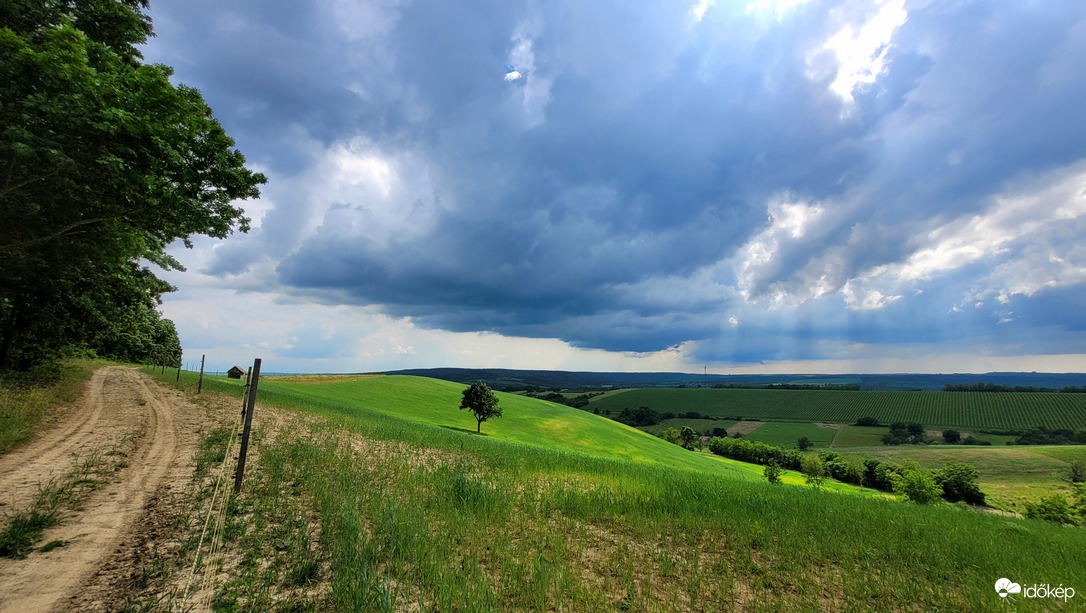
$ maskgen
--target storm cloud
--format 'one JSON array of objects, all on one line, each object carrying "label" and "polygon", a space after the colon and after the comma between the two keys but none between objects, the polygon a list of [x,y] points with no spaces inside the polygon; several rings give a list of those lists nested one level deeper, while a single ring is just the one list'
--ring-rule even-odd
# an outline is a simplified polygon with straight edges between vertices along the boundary
[{"label": "storm cloud", "polygon": [[[210,248],[199,272],[234,290],[269,292],[291,301],[360,306],[426,329],[548,339],[615,352],[653,352],[682,346],[691,360],[737,364],[781,360],[846,359],[879,350],[901,356],[918,347],[1002,355],[1073,353],[1083,345],[1086,294],[1086,126],[1080,107],[1086,96],[1086,6],[1082,3],[831,1],[734,3],[502,2],[160,2],[151,6],[157,33],[144,55],[175,67],[177,80],[198,87],[241,149],[271,179],[261,200],[250,205],[255,230]],[[331,342],[332,335],[313,333],[314,343]],[[291,342],[295,354],[313,352]]]}]

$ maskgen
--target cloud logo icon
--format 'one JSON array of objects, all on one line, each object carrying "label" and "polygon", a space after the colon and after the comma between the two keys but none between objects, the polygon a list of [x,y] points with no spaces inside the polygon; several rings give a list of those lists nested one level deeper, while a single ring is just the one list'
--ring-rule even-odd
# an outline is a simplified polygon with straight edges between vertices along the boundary
[{"label": "cloud logo icon", "polygon": [[1009,594],[1017,594],[1021,593],[1022,589],[1020,585],[1006,578],[1000,578],[995,584],[995,589],[1001,598],[1005,598]]}]

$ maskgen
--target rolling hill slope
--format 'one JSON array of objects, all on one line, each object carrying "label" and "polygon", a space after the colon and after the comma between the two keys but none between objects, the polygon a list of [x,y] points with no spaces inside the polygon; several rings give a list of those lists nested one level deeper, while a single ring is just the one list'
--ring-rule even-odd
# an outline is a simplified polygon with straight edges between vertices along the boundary
[{"label": "rolling hill slope", "polygon": [[[698,471],[750,480],[762,479],[762,467],[689,451],[631,427],[573,408],[532,398],[497,392],[504,417],[483,423],[482,432],[488,439],[535,446],[558,451],[582,454],[605,459],[637,462]],[[410,376],[383,376],[316,384],[292,382],[291,378],[270,378],[261,382],[260,397],[283,395],[309,400],[343,415],[349,415],[358,409],[371,411],[432,426],[475,434],[476,422],[470,411],[458,410],[463,385],[441,380]],[[831,484],[832,489],[858,491],[839,484]],[[788,482],[801,483],[799,475],[791,475]]]}]

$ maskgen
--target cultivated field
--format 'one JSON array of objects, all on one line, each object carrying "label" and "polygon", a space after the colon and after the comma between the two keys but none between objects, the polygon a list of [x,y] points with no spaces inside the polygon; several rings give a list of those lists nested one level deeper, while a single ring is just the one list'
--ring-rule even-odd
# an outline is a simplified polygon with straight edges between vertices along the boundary
[{"label": "cultivated field", "polygon": [[773,445],[786,448],[796,448],[798,439],[805,436],[808,438],[814,448],[829,448],[839,430],[832,428],[819,427],[817,424],[805,423],[767,422],[749,434],[743,436],[746,438],[760,441]]},{"label": "cultivated field", "polygon": [[1024,429],[1039,425],[1076,430],[1086,428],[1086,394],[1056,393],[1016,393],[801,390],[731,389],[636,389],[593,399],[586,409],[618,415],[624,408],[635,409],[644,405],[660,412],[686,413],[690,411],[730,419],[736,418],[780,421],[853,423],[861,417],[874,417],[883,423],[916,421],[933,428],[954,427],[972,429]]}]

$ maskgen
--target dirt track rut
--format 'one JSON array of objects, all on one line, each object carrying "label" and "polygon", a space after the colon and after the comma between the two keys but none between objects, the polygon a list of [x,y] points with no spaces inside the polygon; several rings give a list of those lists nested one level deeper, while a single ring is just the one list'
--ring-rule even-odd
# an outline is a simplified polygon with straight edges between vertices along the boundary
[{"label": "dirt track rut", "polygon": [[0,458],[0,510],[23,509],[36,495],[39,485],[68,472],[74,464],[94,451],[124,448],[128,450],[126,465],[115,473],[115,478],[94,491],[61,525],[48,530],[42,542],[67,541],[67,545],[45,553],[35,552],[23,560],[0,559],[0,611],[112,610],[111,593],[116,592],[118,578],[123,579],[125,560],[136,561],[140,556],[127,550],[147,541],[148,535],[139,533],[156,524],[152,515],[171,492],[181,492],[192,476],[192,460],[200,440],[199,430],[213,419],[205,408],[188,403],[180,392],[164,387],[133,368],[108,367],[95,371],[82,401],[69,409],[57,425],[26,446]]}]

